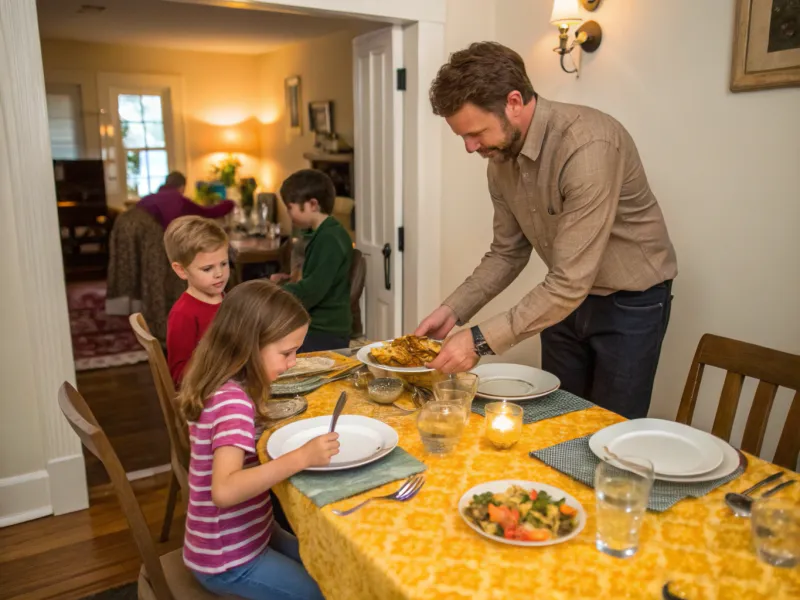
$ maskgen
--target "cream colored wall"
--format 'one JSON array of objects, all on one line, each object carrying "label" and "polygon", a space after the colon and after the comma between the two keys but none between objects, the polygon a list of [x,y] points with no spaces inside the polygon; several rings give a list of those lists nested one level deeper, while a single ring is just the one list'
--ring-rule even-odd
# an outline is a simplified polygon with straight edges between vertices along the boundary
[{"label": "cream colored wall", "polygon": [[[584,55],[581,79],[562,73],[552,49],[557,43],[557,31],[548,22],[553,3],[524,0],[497,0],[495,39],[521,52],[536,90],[549,99],[590,105],[615,116],[630,130],[637,144],[652,186],[662,206],[678,254],[680,274],[674,285],[675,301],[655,386],[651,415],[673,419],[695,347],[704,332],[712,332],[800,354],[800,269],[797,262],[800,251],[800,111],[800,88],[733,94],[728,91],[734,3],[726,0],[653,2],[622,0],[604,2],[593,16],[603,27],[603,44],[594,55]],[[458,141],[448,136],[445,147],[445,191],[443,214],[443,292],[452,288],[476,265],[489,243],[491,212],[479,158],[455,158],[454,153],[466,154]],[[535,255],[525,273],[483,315],[507,308],[546,273]],[[712,371],[707,377],[715,387],[704,385],[694,425],[710,429],[721,379]],[[776,402],[763,454],[771,458],[788,406],[788,394],[782,393]],[[460,30],[458,48],[493,33],[473,22],[469,41]],[[742,435],[744,413],[740,410],[734,430],[734,442]],[[538,365],[538,348],[531,347],[528,357],[514,356]],[[743,409],[752,398],[752,387],[743,394]]]},{"label": "cream colored wall", "polygon": [[[308,168],[309,164],[302,153],[312,151],[314,146],[314,133],[309,130],[308,102],[332,100],[334,105],[333,125],[336,132],[349,145],[353,145],[353,107],[352,40],[355,35],[353,31],[344,31],[307,42],[286,47],[275,52],[263,55],[259,59],[260,74],[259,79],[262,104],[259,114],[262,152],[261,180],[269,191],[277,191],[285,178],[297,169]],[[300,135],[289,132],[286,109],[284,79],[298,74],[301,81],[300,109],[302,130]]]},{"label": "cream colored wall", "polygon": [[[243,164],[240,174],[257,176],[260,162],[259,118],[261,107],[258,76],[260,62],[258,56],[197,52],[117,45],[96,44],[59,40],[42,40],[42,50],[45,73],[60,73],[59,80],[64,81],[64,70],[73,72],[94,88],[89,93],[90,98],[97,98],[96,79],[98,73],[166,74],[182,76],[183,81],[183,110],[185,126],[187,176],[191,190],[195,181],[208,178],[210,166],[228,151],[236,151]],[[95,106],[85,107],[88,119],[96,121]],[[97,137],[89,142],[99,148],[99,127],[94,127]]]}]

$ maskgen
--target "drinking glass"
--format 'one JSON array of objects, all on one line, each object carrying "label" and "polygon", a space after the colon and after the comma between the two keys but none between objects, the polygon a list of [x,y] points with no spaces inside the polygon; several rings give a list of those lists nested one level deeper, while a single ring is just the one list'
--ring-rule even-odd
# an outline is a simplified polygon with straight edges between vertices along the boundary
[{"label": "drinking glass", "polygon": [[753,506],[751,518],[752,539],[759,559],[768,564],[780,567],[794,567],[800,564],[800,505],[789,500],[778,498],[756,499]]},{"label": "drinking glass", "polygon": [[602,552],[618,558],[627,558],[633,556],[638,549],[641,524],[646,510],[654,478],[654,469],[652,463],[646,459],[624,455],[614,460],[601,461],[595,472],[595,486],[597,513],[596,547]]},{"label": "drinking glass", "polygon": [[433,392],[436,400],[443,401],[457,402],[463,405],[465,413],[464,419],[467,424],[471,412],[471,408],[479,383],[479,377],[473,373],[460,373],[450,378],[435,382],[433,385]]},{"label": "drinking glass", "polygon": [[425,404],[420,410],[417,420],[417,427],[424,446],[427,452],[435,454],[447,454],[457,445],[465,427],[464,408],[460,402],[454,402],[434,400]]}]

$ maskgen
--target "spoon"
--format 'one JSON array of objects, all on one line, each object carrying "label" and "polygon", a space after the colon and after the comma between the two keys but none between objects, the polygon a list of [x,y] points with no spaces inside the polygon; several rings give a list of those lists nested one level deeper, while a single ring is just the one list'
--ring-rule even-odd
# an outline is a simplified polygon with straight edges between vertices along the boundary
[{"label": "spoon", "polygon": [[[725,497],[725,501],[728,506],[734,513],[738,517],[750,517],[754,499],[743,494],[735,493],[727,493]],[[795,483],[797,480],[788,480],[778,485],[764,493],[760,498],[766,498],[773,495],[782,489]]]}]

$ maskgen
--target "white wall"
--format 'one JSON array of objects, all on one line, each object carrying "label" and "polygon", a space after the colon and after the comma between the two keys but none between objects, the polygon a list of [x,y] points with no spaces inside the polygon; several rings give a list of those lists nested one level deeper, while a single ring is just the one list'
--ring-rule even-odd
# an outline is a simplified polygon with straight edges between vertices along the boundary
[{"label": "white wall", "polygon": [[[651,416],[674,418],[692,355],[702,333],[711,332],[800,354],[800,234],[800,88],[733,94],[728,91],[734,8],[734,0],[647,2],[628,0],[606,0],[592,16],[603,28],[603,43],[595,55],[584,55],[580,80],[561,71],[552,48],[557,45],[557,31],[549,22],[551,1],[496,0],[494,38],[522,54],[535,88],[547,99],[591,105],[617,118],[633,133],[653,189],[662,206],[678,256],[680,273],[674,285],[675,302],[654,391]],[[445,146],[445,207],[443,211],[443,292],[453,289],[478,261],[489,244],[491,210],[480,159],[467,157],[459,141],[448,136]],[[481,314],[486,316],[509,306],[545,275],[545,269],[536,256],[517,282]],[[721,380],[712,370],[706,377],[716,388],[704,385],[694,424],[710,430]],[[771,457],[788,408],[789,394],[779,394],[762,455]],[[448,37],[448,51],[492,35],[489,26],[474,26]],[[539,364],[538,348],[527,345],[527,362]],[[744,413],[740,411],[732,440],[741,435]],[[743,393],[743,403],[749,406],[753,388]]]}]

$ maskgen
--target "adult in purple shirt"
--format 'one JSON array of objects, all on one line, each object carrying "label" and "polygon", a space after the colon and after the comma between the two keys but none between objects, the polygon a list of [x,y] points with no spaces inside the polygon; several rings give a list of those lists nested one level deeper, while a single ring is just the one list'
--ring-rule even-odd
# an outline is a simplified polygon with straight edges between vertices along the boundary
[{"label": "adult in purple shirt", "polygon": [[135,205],[158,219],[165,231],[171,221],[181,216],[194,215],[214,219],[223,217],[233,210],[234,203],[228,200],[212,207],[202,207],[184,196],[186,179],[182,173],[175,171],[169,174],[165,182],[156,193],[146,196]]}]

